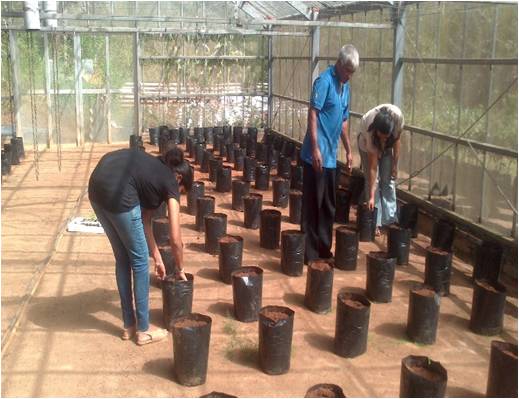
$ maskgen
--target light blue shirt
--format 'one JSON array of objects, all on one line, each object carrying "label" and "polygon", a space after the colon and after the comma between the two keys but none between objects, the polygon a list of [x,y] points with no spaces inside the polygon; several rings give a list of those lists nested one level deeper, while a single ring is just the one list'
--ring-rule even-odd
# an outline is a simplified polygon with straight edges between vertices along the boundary
[{"label": "light blue shirt", "polygon": [[[337,158],[337,148],[342,129],[342,123],[349,118],[349,108],[350,86],[348,81],[342,85],[342,92],[340,88],[341,85],[335,70],[335,66],[333,65],[327,68],[314,82],[310,101],[310,105],[318,111],[317,118],[317,140],[323,163],[323,167],[328,168],[336,168]],[[302,145],[301,156],[302,160],[312,165],[312,152],[309,128],[308,128]]]}]

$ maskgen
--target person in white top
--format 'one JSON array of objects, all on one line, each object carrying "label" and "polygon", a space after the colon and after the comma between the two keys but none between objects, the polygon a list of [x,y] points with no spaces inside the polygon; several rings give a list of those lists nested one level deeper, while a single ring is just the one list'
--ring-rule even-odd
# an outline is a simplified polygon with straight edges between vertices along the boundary
[{"label": "person in white top", "polygon": [[400,109],[392,104],[380,104],[363,115],[360,125],[360,132],[358,136],[358,143],[361,165],[365,178],[364,200],[368,205],[370,209],[377,208],[377,226],[376,235],[380,235],[380,227],[397,221],[396,189],[395,185],[398,169],[398,161],[400,149],[400,138],[404,123],[404,118]]}]

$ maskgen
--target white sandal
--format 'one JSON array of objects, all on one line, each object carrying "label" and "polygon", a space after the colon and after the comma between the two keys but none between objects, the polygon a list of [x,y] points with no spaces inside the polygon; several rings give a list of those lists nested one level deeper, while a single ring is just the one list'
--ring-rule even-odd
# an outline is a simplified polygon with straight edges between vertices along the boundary
[{"label": "white sandal", "polygon": [[155,329],[157,330],[142,332],[137,332],[137,345],[141,346],[144,345],[161,341],[168,337],[168,331],[164,329]]}]

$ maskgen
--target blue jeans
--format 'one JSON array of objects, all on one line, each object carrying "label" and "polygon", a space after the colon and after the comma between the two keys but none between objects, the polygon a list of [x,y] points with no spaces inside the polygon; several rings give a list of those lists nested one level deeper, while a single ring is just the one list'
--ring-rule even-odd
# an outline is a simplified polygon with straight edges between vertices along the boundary
[{"label": "blue jeans", "polygon": [[[392,150],[386,150],[378,162],[377,181],[377,186],[375,190],[375,206],[378,210],[377,215],[377,227],[397,222],[397,212],[396,191],[395,180],[391,178],[392,168]],[[367,153],[359,149],[359,153],[361,158],[361,165],[365,179],[365,183],[363,197],[365,202],[369,202],[369,166]]]},{"label": "blue jeans", "polygon": [[[121,303],[124,328],[129,328],[137,324],[137,331],[147,331],[149,327],[149,276],[148,249],[142,221],[140,206],[136,206],[129,211],[120,213],[111,213],[92,201],[91,205],[109,240],[116,260],[116,279]],[[133,299],[135,297],[135,312]],[[132,287],[132,274],[133,276],[133,290]]]}]

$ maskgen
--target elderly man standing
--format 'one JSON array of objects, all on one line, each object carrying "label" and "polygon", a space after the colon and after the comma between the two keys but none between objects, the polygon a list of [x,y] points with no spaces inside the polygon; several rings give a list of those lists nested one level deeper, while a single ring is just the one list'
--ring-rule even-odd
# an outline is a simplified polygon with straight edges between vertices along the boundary
[{"label": "elderly man standing", "polygon": [[335,210],[335,200],[337,151],[338,143],[340,137],[346,151],[347,167],[351,170],[352,159],[350,142],[348,132],[350,86],[348,82],[359,65],[359,53],[353,45],[345,45],[340,50],[337,62],[333,66],[329,66],[314,82],[308,112],[308,126],[301,152],[304,167],[301,230],[306,233],[305,264],[318,258],[332,258],[331,248]]}]

